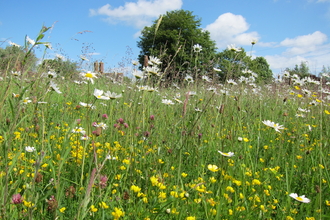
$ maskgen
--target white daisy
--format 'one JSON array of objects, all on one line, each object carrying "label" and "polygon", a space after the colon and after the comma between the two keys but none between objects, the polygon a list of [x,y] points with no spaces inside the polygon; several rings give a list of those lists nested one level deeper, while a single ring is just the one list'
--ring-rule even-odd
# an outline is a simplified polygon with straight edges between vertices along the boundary
[{"label": "white daisy", "polygon": [[264,120],[266,121],[262,121],[264,125],[265,124],[267,126],[271,127],[275,129],[275,131],[280,132],[279,129],[284,129],[283,125],[279,125],[278,123],[273,122],[269,120]]},{"label": "white daisy", "polygon": [[305,203],[309,203],[310,201],[310,199],[306,198],[305,195],[299,196],[297,195],[299,194],[293,193],[292,192],[289,196],[300,202]]},{"label": "white daisy", "polygon": [[25,151],[30,152],[34,152],[36,149],[34,147],[26,146],[25,149]]},{"label": "white daisy", "polygon": [[231,157],[234,156],[234,153],[232,152],[225,153],[220,151],[217,151],[222,155],[227,157]]}]

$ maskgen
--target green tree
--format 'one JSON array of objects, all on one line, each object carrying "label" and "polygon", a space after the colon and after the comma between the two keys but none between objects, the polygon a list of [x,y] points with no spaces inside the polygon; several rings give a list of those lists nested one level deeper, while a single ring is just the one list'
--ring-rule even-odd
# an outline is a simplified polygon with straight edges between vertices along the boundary
[{"label": "green tree", "polygon": [[62,76],[70,76],[78,72],[78,67],[77,63],[73,62],[69,60],[65,60],[65,61],[59,58],[55,58],[57,59],[45,59],[40,65],[42,71],[47,71],[52,70],[56,72],[58,74]]},{"label": "green tree", "polygon": [[307,67],[307,62],[302,61],[298,67],[297,63],[293,69],[287,68],[286,67],[286,71],[290,73],[290,75],[292,75],[296,74],[297,75],[301,78],[307,77],[311,75],[310,72],[308,65]]},{"label": "green tree", "polygon": [[240,51],[228,49],[223,50],[225,51],[219,52],[217,55],[217,59],[218,61],[215,67],[221,70],[221,72],[218,72],[221,81],[223,81],[227,79],[236,79],[243,75],[242,71],[248,69],[249,65],[251,61],[250,57],[245,54],[247,53],[243,50],[245,49],[240,49]]},{"label": "green tree", "polygon": [[258,75],[257,81],[261,81],[265,82],[269,81],[273,78],[273,74],[267,61],[264,57],[257,57],[251,61],[249,65],[249,69]]},{"label": "green tree", "polygon": [[253,59],[249,56],[248,56],[243,48],[236,48],[234,49],[227,49],[217,54],[218,61],[215,67],[221,70],[221,72],[218,72],[221,81],[225,81],[227,79],[233,79],[235,80],[242,76],[248,77],[251,76],[251,71],[257,74],[256,81],[259,82],[263,81],[263,82],[267,81],[271,79],[273,74],[269,66],[269,65],[264,57],[257,57]]},{"label": "green tree", "polygon": [[26,59],[25,64],[25,71],[26,69],[30,70],[34,70],[36,66],[36,63],[37,59],[34,53],[32,52],[28,54],[26,54],[26,52],[23,47],[13,46],[8,46],[5,48],[0,48],[0,72],[5,73],[3,72],[10,71],[23,71],[23,63],[24,59]]},{"label": "green tree", "polygon": [[[182,72],[190,69],[192,71],[195,67],[195,72],[201,68],[206,69],[212,66],[207,64],[215,57],[216,51],[215,42],[210,39],[210,33],[201,29],[201,19],[193,15],[191,11],[181,10],[176,10],[168,12],[155,21],[150,27],[146,27],[142,30],[140,39],[137,44],[141,50],[140,52],[139,59],[140,63],[144,63],[144,56],[156,56],[161,59],[162,63],[161,70],[166,71],[164,75],[170,78],[174,77],[174,73]],[[194,52],[193,46],[199,44],[202,48],[201,52]]]}]

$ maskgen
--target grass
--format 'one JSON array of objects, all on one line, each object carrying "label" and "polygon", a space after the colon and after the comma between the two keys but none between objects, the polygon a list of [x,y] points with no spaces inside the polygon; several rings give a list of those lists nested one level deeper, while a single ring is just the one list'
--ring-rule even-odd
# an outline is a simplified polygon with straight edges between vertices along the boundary
[{"label": "grass", "polygon": [[[0,130],[0,199],[0,215],[2,219],[211,219],[329,219],[329,152],[328,148],[329,124],[329,100],[322,85],[307,84],[299,87],[281,83],[262,85],[244,84],[232,85],[228,84],[218,85],[214,82],[182,84],[177,87],[164,88],[159,87],[157,91],[150,92],[137,89],[144,81],[116,83],[101,75],[86,83],[78,84],[69,79],[40,77],[14,76],[8,72],[3,76],[0,101],[2,108]],[[123,96],[115,99],[101,100],[93,96],[94,88],[114,92]],[[292,192],[305,196],[311,201],[307,203],[300,202],[289,196]],[[284,126],[279,132],[264,124],[267,119]],[[50,87],[50,80],[57,83],[60,94]],[[235,156],[225,157],[217,151],[226,153],[233,152]],[[174,105],[161,103],[163,99],[173,100]],[[108,126],[97,127],[94,122],[103,123]],[[82,103],[92,104],[95,108],[84,107]],[[308,89],[311,93],[306,95],[303,89]],[[217,92],[208,90],[212,85]],[[299,108],[310,111],[303,113]]]}]

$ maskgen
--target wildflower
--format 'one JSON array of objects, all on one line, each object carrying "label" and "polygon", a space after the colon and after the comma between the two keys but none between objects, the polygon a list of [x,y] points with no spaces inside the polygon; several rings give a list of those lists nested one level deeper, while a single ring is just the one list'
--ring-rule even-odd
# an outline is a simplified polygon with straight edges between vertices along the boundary
[{"label": "wildflower", "polygon": [[27,42],[33,46],[35,45],[35,41],[30,38],[28,37],[30,36],[26,36],[26,40],[29,41]]},{"label": "wildflower", "polygon": [[140,63],[138,61],[134,60],[132,60],[132,64],[135,66],[136,66]]},{"label": "wildflower", "polygon": [[20,47],[20,45],[10,41],[7,42],[12,46]]},{"label": "wildflower", "polygon": [[211,79],[207,76],[203,75],[205,76],[202,76],[202,80],[206,81],[207,82],[211,82]]},{"label": "wildflower", "polygon": [[124,216],[124,212],[119,208],[117,208],[115,207],[113,212],[111,213],[115,220],[119,219],[119,218]]},{"label": "wildflower", "polygon": [[110,155],[107,155],[106,158],[108,160],[116,160],[117,158]]},{"label": "wildflower", "polygon": [[23,99],[23,104],[27,104],[33,102],[28,98],[30,97],[25,97],[27,98]]},{"label": "wildflower", "polygon": [[44,43],[44,46],[49,49],[52,50],[53,49],[51,43]]},{"label": "wildflower", "polygon": [[35,205],[31,202],[30,202],[23,200],[24,207],[25,206],[29,208],[33,207]]},{"label": "wildflower", "polygon": [[57,86],[57,84],[56,84],[52,81],[50,81],[50,86],[53,90],[59,94],[61,94],[62,93]]},{"label": "wildflower", "polygon": [[95,106],[91,105],[93,104],[89,104],[81,102],[78,104],[81,105],[81,106],[93,109],[95,109]]},{"label": "wildflower", "polygon": [[202,46],[198,44],[197,44],[193,46],[193,49],[195,53],[200,53],[202,50]]},{"label": "wildflower", "polygon": [[109,207],[106,203],[102,201],[102,202],[99,203],[99,206],[104,209],[110,208]]},{"label": "wildflower", "polygon": [[237,48],[235,44],[230,44],[232,45],[228,45],[227,48],[227,49],[235,52],[239,52],[243,50],[241,49],[238,48],[238,46]]},{"label": "wildflower", "polygon": [[174,102],[168,99],[163,99],[162,102],[163,104],[170,105],[174,105]]},{"label": "wildflower", "polygon": [[81,60],[85,61],[89,61],[85,56],[81,55],[80,56]]},{"label": "wildflower", "polygon": [[79,133],[83,135],[85,135],[86,131],[85,132],[84,128],[80,127],[77,127],[71,130],[73,131],[70,132],[75,133]]},{"label": "wildflower", "polygon": [[189,216],[185,219],[188,220],[196,220],[196,217],[192,216]]},{"label": "wildflower", "polygon": [[310,201],[310,199],[306,198],[305,195],[299,196],[295,193],[291,193],[289,196],[300,202],[305,203],[309,203]]},{"label": "wildflower", "polygon": [[189,83],[193,83],[194,81],[192,76],[188,75],[185,75],[187,76],[183,79],[185,80]]},{"label": "wildflower", "polygon": [[231,157],[234,156],[234,153],[232,152],[225,153],[220,151],[217,151],[222,155],[227,157]]},{"label": "wildflower", "polygon": [[137,70],[133,70],[133,73],[132,73],[135,78],[138,79],[143,79],[144,77],[144,75],[142,71]]},{"label": "wildflower", "polygon": [[109,98],[111,99],[115,99],[123,97],[122,96],[122,94],[117,94],[113,92],[107,91],[104,95]]},{"label": "wildflower", "polygon": [[220,169],[215,165],[213,165],[209,164],[208,167],[209,170],[213,172],[216,172]]},{"label": "wildflower", "polygon": [[90,208],[91,212],[97,212],[99,210],[93,205],[92,204]]},{"label": "wildflower", "polygon": [[213,68],[213,70],[217,72],[221,72],[222,70],[217,68]]},{"label": "wildflower", "polygon": [[18,193],[19,194],[14,194],[12,197],[12,203],[15,204],[21,204],[23,201],[22,196]]},{"label": "wildflower", "polygon": [[275,123],[269,120],[265,120],[267,121],[262,121],[265,125],[275,129],[275,131],[280,132],[279,129],[284,129],[283,125],[279,125],[278,123]]},{"label": "wildflower", "polygon": [[100,90],[95,88],[94,91],[93,95],[98,99],[104,100],[108,100],[111,99],[107,96],[104,96],[103,94],[103,90]]},{"label": "wildflower", "polygon": [[226,81],[228,82],[227,83],[231,85],[237,85],[237,84],[234,80],[230,79]]},{"label": "wildflower", "polygon": [[100,180],[99,184],[102,189],[106,187],[107,185],[107,180],[108,180],[107,176],[102,175],[100,176]]},{"label": "wildflower", "polygon": [[65,213],[63,212],[67,209],[64,207],[63,207],[58,210],[62,213]]},{"label": "wildflower", "polygon": [[156,66],[151,66],[153,67],[147,66],[149,67],[144,67],[143,70],[149,75],[161,76],[160,75],[160,71],[159,73],[160,69]]},{"label": "wildflower", "polygon": [[25,149],[25,151],[30,152],[30,153],[35,151],[36,149],[34,147],[26,146]]},{"label": "wildflower", "polygon": [[80,74],[83,78],[84,80],[91,81],[92,84],[94,84],[94,78],[97,78],[97,74],[89,71],[85,72],[87,73],[80,73]]},{"label": "wildflower", "polygon": [[251,44],[254,45],[256,44],[258,40],[256,39],[252,39]]},{"label": "wildflower", "polygon": [[55,54],[56,58],[58,58],[60,60],[65,60],[65,57],[59,54]]},{"label": "wildflower", "polygon": [[14,93],[12,94],[14,98],[17,98],[21,95],[17,94]]},{"label": "wildflower", "polygon": [[141,190],[141,188],[135,185],[132,185],[130,189],[136,193],[139,193]]},{"label": "wildflower", "polygon": [[159,65],[163,62],[161,62],[159,58],[158,60],[158,58],[154,56],[150,56],[149,59],[148,64],[152,66],[155,65]]}]

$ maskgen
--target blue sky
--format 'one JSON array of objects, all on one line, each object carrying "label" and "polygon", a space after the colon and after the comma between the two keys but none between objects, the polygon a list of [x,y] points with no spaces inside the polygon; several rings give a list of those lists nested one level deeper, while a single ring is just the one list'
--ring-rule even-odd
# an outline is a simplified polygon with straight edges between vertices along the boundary
[{"label": "blue sky", "polygon": [[[202,0],[97,0],[85,0],[81,1],[71,0],[28,0],[0,0],[0,47],[6,47],[9,41],[23,45],[26,34],[34,40],[42,25],[54,27],[46,34],[45,41],[51,42],[53,50],[47,52],[46,58],[54,58],[55,54],[60,54],[74,61],[78,61],[81,54],[85,55],[92,61],[104,61],[106,69],[116,69],[130,66],[130,59],[135,60],[140,52],[137,46],[140,31],[167,11],[180,9],[189,10],[202,19],[202,28],[210,31],[212,40],[216,41],[219,52],[224,50],[229,43],[245,49],[249,54],[251,49],[251,40],[258,39],[257,43],[253,49],[252,56],[262,56],[266,58],[275,76],[287,67],[291,68],[305,61],[312,73],[317,74],[321,71],[323,65],[327,67],[330,66],[330,45],[329,41],[330,31],[330,0]],[[37,49],[36,53],[40,58],[43,53],[43,49]]]}]

